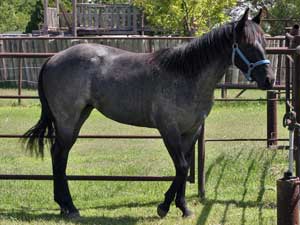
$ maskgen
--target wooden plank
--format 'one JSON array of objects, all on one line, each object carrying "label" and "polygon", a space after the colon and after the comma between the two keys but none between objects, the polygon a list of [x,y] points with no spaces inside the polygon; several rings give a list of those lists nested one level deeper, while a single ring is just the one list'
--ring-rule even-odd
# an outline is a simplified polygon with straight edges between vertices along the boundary
[{"label": "wooden plank", "polygon": [[95,22],[94,20],[95,24],[95,27],[98,28],[99,28],[99,20],[100,16],[99,18],[100,12],[100,8],[99,7],[95,7],[94,10],[94,18]]},{"label": "wooden plank", "polygon": [[133,19],[132,30],[137,33],[137,15],[138,13],[136,8],[134,6],[133,11]]},{"label": "wooden plank", "polygon": [[[6,63],[6,59],[5,58],[1,58],[0,63],[1,61],[2,67],[1,65],[1,69],[0,71],[2,75],[1,77],[3,77],[0,79],[5,80],[9,79],[8,78]],[[0,52],[4,52],[4,41],[2,40],[0,40]]]},{"label": "wooden plank", "polygon": [[131,30],[132,26],[132,18],[131,9],[130,7],[127,11],[127,18],[128,30]]},{"label": "wooden plank", "polygon": [[88,27],[93,27],[92,14],[92,9],[91,5],[88,5],[87,8],[87,15]]},{"label": "wooden plank", "polygon": [[81,9],[83,9],[83,27],[88,27],[87,16],[87,7],[85,6]]},{"label": "wooden plank", "polygon": [[79,7],[77,3],[77,22],[80,28],[82,25],[82,8],[80,5]]},{"label": "wooden plank", "polygon": [[122,26],[121,25],[121,12],[117,11],[119,12],[116,12],[114,13],[115,19],[114,29],[120,30],[125,28]]},{"label": "wooden plank", "polygon": [[[30,86],[31,83],[29,82],[34,82],[33,71],[33,64],[32,59],[29,58],[27,61],[28,73],[27,78],[28,76],[28,81],[27,86]],[[26,41],[28,42],[24,42],[26,43],[25,52],[35,52],[32,49],[32,42],[34,41],[30,40]]]},{"label": "wooden plank", "polygon": [[[39,72],[39,68],[40,68],[43,61],[42,62],[42,58],[35,58],[37,59],[33,59],[33,63],[34,67],[33,70],[34,72],[33,76],[34,74],[34,81],[37,82],[38,82]],[[38,53],[40,52],[44,52],[45,50],[43,49],[43,45],[41,40],[39,40],[33,43],[34,52]],[[37,87],[37,83],[34,84],[36,85],[32,84],[33,86]]]},{"label": "wooden plank", "polygon": [[[18,67],[18,63],[16,58],[12,58],[11,60],[10,77],[11,80],[17,80],[17,73],[15,73],[19,70],[17,69]],[[18,51],[16,47],[16,42],[14,41],[10,41],[10,52],[16,52]],[[17,85],[17,82],[14,82],[15,85]]]},{"label": "wooden plank", "polygon": [[127,13],[126,8],[122,8],[124,9],[120,12],[120,20],[119,24],[120,22],[120,27],[122,27],[122,29],[128,29],[128,25],[127,27],[126,22],[127,15],[126,17]]},{"label": "wooden plank", "polygon": [[[23,60],[23,68],[24,66],[23,73],[23,79],[25,82],[24,86],[25,85],[27,88],[27,80],[29,79],[28,76],[29,73],[28,68],[28,60],[29,59],[25,58]],[[26,52],[26,44],[27,40],[22,40],[21,47],[22,51],[21,49],[21,52]]]},{"label": "wooden plank", "polygon": [[[38,81],[38,72],[36,68],[38,67],[38,59],[36,58],[32,58],[31,60],[30,58],[31,76],[31,81],[37,83]],[[32,52],[37,53],[39,50],[38,46],[38,42],[36,41],[31,41],[31,45],[29,50],[28,48],[28,52]],[[32,82],[30,85],[31,87],[35,85]]]}]

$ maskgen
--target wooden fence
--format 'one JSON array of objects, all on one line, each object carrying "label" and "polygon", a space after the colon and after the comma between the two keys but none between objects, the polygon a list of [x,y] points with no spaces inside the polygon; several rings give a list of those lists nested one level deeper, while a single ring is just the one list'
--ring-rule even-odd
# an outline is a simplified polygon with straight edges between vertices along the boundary
[{"label": "wooden fence", "polygon": [[[155,38],[150,37],[114,38],[109,37],[91,38],[72,38],[62,37],[60,38],[0,38],[0,52],[27,52],[31,53],[46,52],[58,52],[76,44],[83,43],[95,43],[107,45],[135,52],[152,52],[162,48],[172,47],[190,41],[191,38]],[[45,59],[41,58],[36,58],[32,59],[26,58],[22,59],[10,58],[0,58],[0,87],[14,87],[18,84],[18,79],[20,72],[22,75],[22,87],[28,87],[35,88],[37,84],[39,70]],[[271,60],[273,69],[277,75],[277,84],[285,84],[285,72],[284,68],[285,64],[285,55],[271,55],[267,57]],[[243,75],[236,69],[230,68],[220,83],[237,84],[248,84]],[[268,38],[268,47],[280,47],[285,45],[284,38]]]},{"label": "wooden fence", "polygon": [[48,30],[58,30],[59,26],[59,16],[58,9],[56,8],[49,8],[51,7],[47,8],[47,12],[48,26]]},{"label": "wooden fence", "polygon": [[139,21],[141,17],[141,13],[137,8],[127,4],[106,5],[100,4],[93,4],[77,3],[77,27],[78,32],[89,31],[89,29],[98,31],[98,34],[101,30],[104,32],[111,31],[120,32],[124,33],[124,31],[131,32],[135,34],[137,33],[138,26],[142,23]]}]

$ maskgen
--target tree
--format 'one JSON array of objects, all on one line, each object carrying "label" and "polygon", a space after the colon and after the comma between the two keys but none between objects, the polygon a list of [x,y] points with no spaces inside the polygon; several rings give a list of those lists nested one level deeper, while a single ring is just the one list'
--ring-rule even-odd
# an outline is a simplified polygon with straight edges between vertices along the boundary
[{"label": "tree", "polygon": [[43,14],[44,12],[43,7],[42,0],[38,0],[36,3],[34,10],[32,11],[30,20],[27,25],[26,28],[26,33],[30,33],[34,30],[38,30],[39,29],[39,25],[42,23],[43,19]]},{"label": "tree", "polygon": [[141,8],[145,12],[147,21],[155,28],[164,30],[171,34],[176,34],[183,35],[192,36],[196,34],[200,34],[206,32],[216,25],[230,19],[226,12],[230,8],[236,4],[236,0],[226,0],[228,1],[220,0],[161,0],[163,1],[155,0],[133,0],[133,4]]},{"label": "tree", "polygon": [[282,21],[282,19],[291,19],[300,18],[300,0],[245,0],[239,0],[237,6],[233,15],[235,17],[239,16],[240,11],[238,10],[247,6],[251,8],[256,9],[263,7],[267,9],[268,13],[267,14],[267,18],[272,19],[278,19],[278,21],[266,22],[265,21],[262,25],[266,32],[272,35],[280,35],[284,34],[286,25],[290,26],[294,25],[290,23],[287,25],[286,21]]},{"label": "tree", "polygon": [[[274,4],[269,10],[269,17],[273,19],[291,19],[300,18],[300,0],[276,0]],[[286,23],[282,21],[280,21],[271,23],[270,24],[268,32],[272,35],[284,34],[285,32],[285,26],[288,25],[290,26],[294,24],[286,24]]]},{"label": "tree", "polygon": [[0,22],[1,20],[0,27],[0,33],[11,31],[24,31],[28,21],[29,20],[31,11],[35,4],[36,0],[0,0]]}]

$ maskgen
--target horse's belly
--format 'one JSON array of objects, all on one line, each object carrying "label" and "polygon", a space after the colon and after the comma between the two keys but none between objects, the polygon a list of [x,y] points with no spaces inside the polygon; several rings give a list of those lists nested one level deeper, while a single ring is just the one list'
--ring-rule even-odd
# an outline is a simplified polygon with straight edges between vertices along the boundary
[{"label": "horse's belly", "polygon": [[112,107],[105,105],[107,106],[100,107],[96,107],[98,111],[99,111],[105,116],[115,121],[125,124],[137,126],[144,127],[154,128],[155,126],[151,120],[148,114],[142,110],[137,108],[133,108],[123,107],[119,104],[117,104]]}]

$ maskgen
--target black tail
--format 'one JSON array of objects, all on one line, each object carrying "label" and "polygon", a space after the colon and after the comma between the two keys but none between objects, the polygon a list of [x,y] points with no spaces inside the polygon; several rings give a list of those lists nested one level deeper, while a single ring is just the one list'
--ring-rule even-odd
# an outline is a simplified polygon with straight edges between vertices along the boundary
[{"label": "black tail", "polygon": [[[23,143],[26,145],[26,149],[30,150],[30,152],[42,157],[44,156],[44,152],[45,138],[47,137],[51,147],[53,145],[54,135],[54,122],[53,117],[51,112],[46,98],[44,93],[43,86],[43,73],[46,65],[49,60],[49,58],[43,65],[40,72],[38,82],[38,93],[40,98],[41,106],[41,115],[39,120],[35,126],[34,126],[30,129],[23,135],[24,139]],[[48,134],[45,136],[46,132]]]}]

